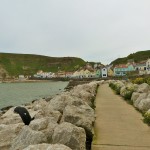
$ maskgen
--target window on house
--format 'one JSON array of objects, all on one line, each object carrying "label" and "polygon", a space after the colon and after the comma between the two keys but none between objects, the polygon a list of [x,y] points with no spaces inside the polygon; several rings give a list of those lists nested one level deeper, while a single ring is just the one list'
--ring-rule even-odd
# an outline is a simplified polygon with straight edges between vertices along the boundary
[{"label": "window on house", "polygon": [[103,74],[103,76],[106,76],[106,74]]},{"label": "window on house", "polygon": [[146,70],[146,67],[144,67],[144,70]]}]

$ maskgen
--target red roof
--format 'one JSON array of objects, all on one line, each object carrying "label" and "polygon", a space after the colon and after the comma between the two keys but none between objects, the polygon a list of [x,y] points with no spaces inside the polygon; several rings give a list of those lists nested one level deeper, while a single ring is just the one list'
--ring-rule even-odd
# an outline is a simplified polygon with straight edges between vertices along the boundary
[{"label": "red roof", "polygon": [[123,64],[119,64],[121,65],[116,65],[115,68],[128,68],[127,65]]}]

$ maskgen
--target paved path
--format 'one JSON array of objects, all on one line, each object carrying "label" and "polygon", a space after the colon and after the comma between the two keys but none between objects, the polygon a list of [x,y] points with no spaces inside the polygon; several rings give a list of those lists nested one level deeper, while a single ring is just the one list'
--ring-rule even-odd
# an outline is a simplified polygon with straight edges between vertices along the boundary
[{"label": "paved path", "polygon": [[150,150],[150,129],[147,125],[142,122],[142,116],[139,112],[134,109],[134,107],[128,104],[119,96],[114,94],[114,92],[109,88],[108,84],[104,84],[99,87],[98,92],[96,98],[96,116],[95,129],[96,137],[93,142],[92,149],[93,150]]}]

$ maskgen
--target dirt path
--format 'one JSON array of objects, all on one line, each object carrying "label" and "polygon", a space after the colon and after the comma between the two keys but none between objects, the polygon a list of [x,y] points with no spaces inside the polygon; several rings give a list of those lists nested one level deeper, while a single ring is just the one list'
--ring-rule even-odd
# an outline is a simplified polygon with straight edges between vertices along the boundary
[{"label": "dirt path", "polygon": [[92,149],[93,150],[150,150],[150,127],[143,123],[142,119],[142,115],[137,111],[134,108],[134,107],[126,103],[121,97],[117,95],[109,88],[108,84],[104,84],[99,87],[98,92],[96,98],[96,118],[95,127],[96,137],[93,142]]}]

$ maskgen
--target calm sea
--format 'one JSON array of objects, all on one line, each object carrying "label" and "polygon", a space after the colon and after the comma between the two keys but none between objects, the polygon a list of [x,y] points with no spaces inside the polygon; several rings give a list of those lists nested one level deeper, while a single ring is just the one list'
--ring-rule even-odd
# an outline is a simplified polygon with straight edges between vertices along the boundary
[{"label": "calm sea", "polygon": [[68,84],[68,82],[64,82],[58,81],[56,82],[50,81],[46,82],[42,82],[26,83],[0,83],[0,109],[7,106],[14,106],[27,103],[32,101],[32,100],[44,97],[52,96],[59,93],[63,91],[64,89]]}]

